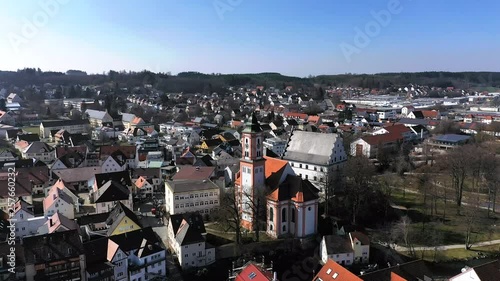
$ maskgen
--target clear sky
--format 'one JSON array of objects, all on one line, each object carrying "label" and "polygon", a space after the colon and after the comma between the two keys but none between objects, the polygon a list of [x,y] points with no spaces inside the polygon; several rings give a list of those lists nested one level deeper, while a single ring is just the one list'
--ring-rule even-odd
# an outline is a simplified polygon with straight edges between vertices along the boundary
[{"label": "clear sky", "polygon": [[[23,1],[2,1],[0,8],[0,70],[13,70],[26,67],[39,67],[43,70],[64,71],[77,68],[94,74],[110,70],[147,70],[177,73],[183,71],[198,71],[206,73],[241,73],[274,72],[297,76],[346,73],[364,73],[414,71],[500,71],[500,1],[496,0],[297,0],[107,0],[43,0]],[[52,3],[45,9],[42,3]],[[386,16],[376,17],[374,13]]]}]

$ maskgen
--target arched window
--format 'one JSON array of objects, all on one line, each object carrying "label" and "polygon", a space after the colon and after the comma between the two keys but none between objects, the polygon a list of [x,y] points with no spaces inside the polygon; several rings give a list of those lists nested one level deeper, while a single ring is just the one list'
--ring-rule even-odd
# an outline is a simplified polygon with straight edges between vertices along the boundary
[{"label": "arched window", "polygon": [[270,224],[269,227],[270,231],[273,231],[273,224]]},{"label": "arched window", "polygon": [[269,210],[269,221],[273,222],[274,218],[274,212],[272,207],[270,207]]},{"label": "arched window", "polygon": [[282,222],[286,222],[286,208],[283,208],[282,211]]},{"label": "arched window", "polygon": [[283,225],[282,230],[284,232],[286,232],[286,225]]},{"label": "arched window", "polygon": [[295,212],[296,214],[296,209],[294,208],[292,208],[291,215],[291,222],[294,223],[295,223],[295,214],[296,216]]}]

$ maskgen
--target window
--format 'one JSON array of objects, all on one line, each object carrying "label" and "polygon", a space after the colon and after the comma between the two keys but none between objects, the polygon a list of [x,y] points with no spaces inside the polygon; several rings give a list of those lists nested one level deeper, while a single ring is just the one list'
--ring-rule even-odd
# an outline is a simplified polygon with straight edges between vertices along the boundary
[{"label": "window", "polygon": [[282,210],[282,222],[286,222],[286,210],[284,207]]},{"label": "window", "polygon": [[209,196],[213,196],[213,192],[211,192],[210,191]]},{"label": "window", "polygon": [[317,176],[314,176],[314,181],[317,181]]},{"label": "window", "polygon": [[214,204],[218,204],[218,200],[214,200]]},{"label": "window", "polygon": [[286,225],[283,225],[282,230],[284,232],[286,232]]},{"label": "window", "polygon": [[209,201],[205,201],[205,205],[208,205],[209,203]]},{"label": "window", "polygon": [[180,204],[180,208],[184,208],[184,204]]},{"label": "window", "polygon": [[199,202],[195,202],[195,206],[199,206]]},{"label": "window", "polygon": [[188,256],[188,254],[185,254],[186,259]]},{"label": "window", "polygon": [[177,204],[175,204],[175,208],[179,208],[179,205]]},{"label": "window", "polygon": [[299,168],[302,168],[302,164],[299,164]]},{"label": "window", "polygon": [[210,204],[213,204],[214,201],[212,200],[210,200]]},{"label": "window", "polygon": [[192,198],[190,199],[194,198],[194,195],[192,194],[191,193],[189,198]]},{"label": "window", "polygon": [[305,168],[308,169],[308,165],[305,165]]},{"label": "window", "polygon": [[207,197],[208,197],[208,193],[205,193],[204,196]]},{"label": "window", "polygon": [[204,202],[202,200],[200,203],[200,206],[203,206],[204,204]]},{"label": "window", "polygon": [[197,194],[195,194],[194,197],[197,198],[200,196]]},{"label": "window", "polygon": [[274,220],[274,211],[272,207],[270,207],[269,210],[269,221],[273,222]]},{"label": "window", "polygon": [[293,208],[292,207],[291,216],[291,222],[294,223],[295,223],[295,214],[296,210]]}]

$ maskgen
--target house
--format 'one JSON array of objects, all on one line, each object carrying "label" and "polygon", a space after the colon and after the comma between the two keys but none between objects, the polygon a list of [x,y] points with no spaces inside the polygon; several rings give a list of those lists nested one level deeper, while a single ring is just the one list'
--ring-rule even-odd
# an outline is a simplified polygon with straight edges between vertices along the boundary
[{"label": "house", "polygon": [[325,281],[329,280],[342,281],[364,281],[359,277],[358,277],[342,266],[333,260],[329,258],[327,261],[312,280],[315,281]]},{"label": "house", "polygon": [[414,119],[431,119],[436,120],[440,119],[440,115],[439,111],[433,110],[418,110],[416,111],[411,111],[407,116],[407,118]]},{"label": "house", "polygon": [[82,243],[85,252],[86,260],[86,280],[101,280],[103,281],[120,280],[124,279],[116,279],[114,275],[114,265],[107,260],[108,237],[102,237],[97,239]]},{"label": "house", "polygon": [[15,205],[14,212],[14,216],[11,218],[15,220],[16,231],[15,229],[16,238],[21,238],[26,236],[37,235],[38,233],[38,228],[46,222],[47,218],[43,216],[39,217],[34,217],[33,205],[27,202],[20,198]]},{"label": "house", "polygon": [[107,260],[114,265],[115,273],[115,280],[124,280],[137,281],[158,279],[165,280],[166,270],[166,250],[161,247],[161,242],[150,226],[149,227],[133,231],[108,237],[107,254]]},{"label": "house", "polygon": [[[34,203],[33,202],[32,197],[32,185],[30,179],[28,175],[23,173],[22,174],[20,170],[16,170],[14,178],[15,178],[15,184],[14,197],[17,199],[21,198],[22,199],[30,204]],[[9,190],[9,186],[13,186],[9,182],[9,177],[9,171],[0,173],[0,209],[6,213],[12,204],[12,194]]]},{"label": "house", "polygon": [[10,93],[8,97],[7,98],[7,103],[22,103],[23,101],[23,100],[20,96],[15,93]]},{"label": "house", "polygon": [[51,134],[51,131],[64,129],[65,130],[72,134],[79,133],[88,133],[90,130],[90,124],[88,119],[79,119],[75,120],[69,120],[47,121],[42,121],[40,125],[40,138],[49,138]]},{"label": "house", "polygon": [[154,189],[154,185],[153,178],[148,178],[141,176],[136,180],[134,181],[135,191],[136,194],[143,198],[146,197],[150,197],[153,195]]},{"label": "house", "polygon": [[83,167],[70,169],[66,169],[56,170],[52,171],[52,179],[60,179],[64,182],[66,186],[71,187],[69,188],[78,191],[88,191],[90,186],[92,187],[91,181],[96,174],[102,173],[102,168],[93,166],[91,167]]},{"label": "house", "polygon": [[12,113],[9,110],[8,112],[0,110],[0,124],[15,125],[15,119]]},{"label": "house", "polygon": [[376,158],[380,150],[385,149],[394,149],[403,142],[403,138],[401,134],[393,133],[386,133],[388,134],[383,134],[368,136],[364,136],[352,142],[350,146],[351,151],[349,152],[353,156],[363,156],[369,158]]},{"label": "house", "polygon": [[209,179],[174,179],[175,180],[165,182],[165,203],[166,211],[172,214],[179,214],[189,212],[197,211],[203,214],[208,214],[213,209],[219,207],[220,193],[219,186],[217,185]]},{"label": "house", "polygon": [[161,174],[161,169],[159,168],[136,168],[134,169],[130,169],[131,179],[131,180],[135,182],[139,177],[143,177],[147,180],[152,180],[153,190],[155,191],[159,191],[162,187],[163,182]]},{"label": "house", "polygon": [[471,267],[466,266],[462,269],[461,273],[450,278],[449,281],[492,281],[499,280],[496,278],[500,277],[500,260],[495,260],[477,266]]},{"label": "house", "polygon": [[119,150],[117,150],[110,155],[103,161],[101,165],[103,174],[104,173],[117,172],[126,170],[128,166],[127,165],[127,159],[125,154]]},{"label": "house", "polygon": [[356,231],[352,232],[351,231],[348,235],[350,243],[351,246],[354,251],[354,263],[368,263],[369,259],[370,245],[370,241],[369,237],[364,234],[364,233]]},{"label": "house", "polygon": [[46,222],[38,228],[38,235],[49,234],[56,232],[59,232],[71,230],[77,230],[80,228],[79,227],[75,220],[72,220],[66,217],[58,212],[56,212],[56,213],[46,220]]},{"label": "house", "polygon": [[276,272],[274,273],[267,268],[266,269],[264,264],[259,264],[251,260],[241,267],[241,270],[238,271],[234,277],[234,281],[278,281]]},{"label": "house", "polygon": [[287,141],[280,139],[282,138],[275,137],[274,138],[270,138],[266,139],[263,143],[264,147],[270,150],[276,154],[276,155],[280,156],[285,152]]},{"label": "house", "polygon": [[202,140],[200,145],[199,148],[203,150],[205,152],[209,153],[215,148],[224,142],[221,139],[217,138],[215,139],[210,139]]},{"label": "house", "polygon": [[400,135],[402,138],[404,142],[410,141],[417,137],[410,127],[408,127],[402,124],[398,124],[392,123],[391,124],[380,128],[375,130],[376,131],[372,132],[373,135],[390,134]]},{"label": "house", "polygon": [[37,141],[32,143],[22,151],[22,157],[25,159],[36,159],[41,161],[45,163],[50,163],[54,161],[55,159],[55,149],[46,143],[41,141]]},{"label": "house", "polygon": [[135,168],[137,165],[137,151],[135,146],[124,146],[114,145],[110,145],[108,146],[101,146],[99,152],[99,158],[101,161],[105,161],[110,156],[117,151],[121,151],[123,154],[125,158],[125,160],[129,168]]},{"label": "house", "polygon": [[440,135],[434,136],[428,139],[426,143],[431,146],[435,148],[444,149],[444,150],[451,149],[467,144],[471,139],[471,136],[466,135],[450,134],[443,134],[445,135]]},{"label": "house", "polygon": [[206,231],[201,213],[194,213],[175,214],[170,216],[168,227],[168,242],[169,246],[176,255],[180,264],[183,269],[206,266],[215,262],[215,248],[206,242]]},{"label": "house", "polygon": [[328,178],[332,178],[338,169],[341,169],[347,160],[347,156],[344,150],[343,141],[342,137],[338,134],[326,134],[300,131],[296,130],[291,133],[287,147],[282,157],[283,159],[288,161],[296,174],[313,182],[325,182]]},{"label": "house", "polygon": [[79,197],[73,192],[76,192],[76,190],[71,187],[72,186],[65,184],[63,180],[59,179],[49,188],[49,190],[53,187],[55,187],[59,189],[65,193],[68,197],[70,197],[73,202],[75,202],[75,208],[76,212],[79,212],[79,209],[80,205],[78,204],[79,200]]},{"label": "house", "polygon": [[401,115],[405,117],[407,117],[409,113],[415,110],[415,107],[410,105],[411,106],[406,106],[402,107],[401,111]]},{"label": "house", "polygon": [[45,280],[86,280],[85,267],[85,263],[86,257],[80,236],[77,230],[68,230],[70,231],[55,232],[48,234],[25,237],[21,240],[24,247],[26,281]]},{"label": "house", "polygon": [[134,231],[142,228],[142,225],[138,218],[136,214],[122,203],[118,202],[113,208],[110,213],[106,221],[107,229],[106,235],[109,237],[110,236],[122,234],[130,231]]},{"label": "house", "polygon": [[78,205],[78,202],[74,202],[72,198],[68,196],[66,192],[59,188],[54,184],[50,189],[47,195],[43,200],[43,210],[45,216],[51,216],[58,212],[62,214],[66,217],[70,219],[75,219],[75,210]]},{"label": "house", "polygon": [[94,199],[96,213],[103,213],[111,211],[115,205],[120,202],[125,205],[130,209],[132,209],[132,195],[128,187],[117,181],[111,179],[107,181],[102,184],[97,184],[98,188],[97,191],[92,194]]},{"label": "house", "polygon": [[56,170],[65,169],[71,169],[75,168],[84,167],[86,163],[86,156],[85,154],[80,152],[81,151],[71,151],[73,152],[66,153],[55,160],[55,161],[52,165],[51,169],[52,171]]},{"label": "house", "polygon": [[349,266],[354,264],[354,251],[351,245],[349,238],[344,236],[332,235],[327,235],[322,238],[320,246],[320,254],[322,262],[326,264],[329,259],[333,260],[343,266]]},{"label": "house", "polygon": [[18,157],[14,152],[7,148],[3,148],[5,149],[0,149],[0,162],[15,160],[19,159],[18,158]]},{"label": "house", "polygon": [[85,112],[91,126],[94,127],[101,127],[104,125],[111,124],[113,123],[113,119],[111,115],[106,111],[102,111],[90,109],[87,109]]}]

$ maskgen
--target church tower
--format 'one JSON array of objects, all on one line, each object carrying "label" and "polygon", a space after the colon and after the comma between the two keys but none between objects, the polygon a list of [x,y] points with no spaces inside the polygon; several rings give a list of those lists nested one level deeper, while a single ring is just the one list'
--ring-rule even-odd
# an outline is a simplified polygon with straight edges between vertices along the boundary
[{"label": "church tower", "polygon": [[242,147],[242,157],[240,161],[240,174],[239,187],[237,182],[237,189],[239,194],[241,217],[242,215],[242,226],[249,230],[253,230],[255,217],[254,210],[259,206],[265,205],[265,161],[263,153],[263,146],[264,136],[254,112],[245,124],[245,128],[242,132],[242,137],[241,141]]}]

